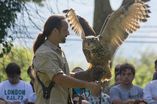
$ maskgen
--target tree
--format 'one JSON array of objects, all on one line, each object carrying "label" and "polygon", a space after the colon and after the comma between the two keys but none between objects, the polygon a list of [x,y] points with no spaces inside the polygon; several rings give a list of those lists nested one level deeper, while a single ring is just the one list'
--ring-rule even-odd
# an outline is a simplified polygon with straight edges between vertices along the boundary
[{"label": "tree", "polygon": [[12,45],[11,43],[6,40],[7,37],[11,38],[12,41],[12,37],[7,34],[9,33],[7,33],[9,28],[14,27],[14,23],[16,18],[17,18],[17,14],[16,13],[21,11],[22,5],[23,4],[19,1],[15,0],[1,0],[0,3],[0,10],[1,8],[0,15],[1,13],[0,20],[0,42],[1,46],[0,47],[2,50],[0,54],[0,57],[3,57],[3,54],[8,54],[6,53],[10,52]]},{"label": "tree", "polygon": [[107,17],[112,11],[112,10],[109,0],[95,0],[95,4],[94,15],[94,23],[93,21],[94,25],[94,29],[96,32],[98,34],[104,22]]},{"label": "tree", "polygon": [[[0,2],[0,11],[1,9],[0,14],[1,14],[0,19],[0,58],[3,57],[4,54],[8,54],[11,50],[12,45],[13,46],[12,42],[14,39],[14,37],[8,32],[12,32],[8,30],[11,30],[11,28],[14,29],[15,25],[15,21],[17,18],[17,13],[21,12],[23,9],[26,2],[29,2],[33,0],[2,0]],[[42,0],[34,0],[32,1],[37,3],[40,4]]]},{"label": "tree", "polygon": [[[110,4],[110,0],[95,0],[95,4],[94,15],[94,23],[93,21],[94,25],[94,30],[97,32],[95,33],[99,33],[100,30],[105,20],[109,14],[113,12],[113,11]],[[136,0],[123,0],[122,5],[121,6],[125,5],[127,3],[131,3]],[[145,2],[150,1],[148,0],[141,0]]]},{"label": "tree", "polygon": [[13,48],[11,52],[7,55],[1,58],[0,59],[0,83],[1,81],[6,79],[6,74],[4,72],[6,67],[8,63],[13,62],[17,63],[21,68],[22,75],[21,76],[23,80],[27,80],[28,82],[29,78],[27,74],[27,70],[29,65],[31,65],[32,55],[32,51],[31,53],[30,49],[20,48],[22,47],[16,47],[18,48]]}]

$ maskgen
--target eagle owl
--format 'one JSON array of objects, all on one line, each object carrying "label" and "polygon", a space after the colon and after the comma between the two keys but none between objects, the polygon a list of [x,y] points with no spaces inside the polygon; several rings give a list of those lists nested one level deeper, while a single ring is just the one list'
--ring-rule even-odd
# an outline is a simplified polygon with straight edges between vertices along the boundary
[{"label": "eagle owl", "polygon": [[72,9],[66,10],[62,12],[66,13],[66,17],[69,23],[72,28],[76,33],[76,34],[80,35],[83,41],[82,42],[83,51],[87,61],[90,65],[88,69],[90,70],[94,70],[98,67],[102,69],[103,73],[99,80],[103,81],[105,80],[109,80],[111,77],[111,71],[110,73],[112,59],[117,49],[124,41],[129,35],[130,33],[135,32],[139,27],[140,29],[140,23],[142,22],[146,22],[149,17],[149,13],[150,13],[149,7],[146,1],[149,1],[147,0],[144,1],[140,0],[133,0],[133,2],[130,2],[125,5],[122,6],[117,10],[108,15],[101,29],[99,34],[95,33],[94,28],[90,27],[88,23],[85,19],[80,16],[76,15],[75,11]]}]

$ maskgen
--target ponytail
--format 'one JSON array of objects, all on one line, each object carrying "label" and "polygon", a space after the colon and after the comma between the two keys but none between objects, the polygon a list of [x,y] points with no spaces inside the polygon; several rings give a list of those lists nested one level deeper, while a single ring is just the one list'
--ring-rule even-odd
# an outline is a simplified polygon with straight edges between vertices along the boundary
[{"label": "ponytail", "polygon": [[45,42],[45,35],[44,37],[43,33],[40,33],[37,38],[34,44],[33,49],[34,54],[38,48]]},{"label": "ponytail", "polygon": [[44,28],[43,33],[39,34],[34,44],[33,49],[34,54],[38,48],[45,42],[45,38],[49,38],[48,37],[51,33],[54,28],[60,29],[61,27],[61,20],[66,19],[64,18],[66,17],[57,15],[53,15],[49,17],[44,26]]}]

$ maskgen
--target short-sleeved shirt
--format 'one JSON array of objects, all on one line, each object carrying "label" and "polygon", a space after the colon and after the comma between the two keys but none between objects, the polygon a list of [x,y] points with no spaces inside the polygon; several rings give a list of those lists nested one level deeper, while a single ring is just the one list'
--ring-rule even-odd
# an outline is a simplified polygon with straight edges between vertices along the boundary
[{"label": "short-sleeved shirt", "polygon": [[129,99],[142,99],[143,97],[143,89],[137,86],[133,85],[132,87],[128,88],[124,88],[119,84],[120,85],[113,86],[110,90],[110,94],[111,102],[114,100],[119,99],[124,100],[122,101]]},{"label": "short-sleeved shirt", "polygon": [[146,100],[148,104],[157,104],[157,100],[153,99],[156,97],[157,97],[157,80],[154,80],[150,82],[145,86],[143,93],[144,91],[144,100]]},{"label": "short-sleeved shirt", "polygon": [[6,100],[4,101],[13,102],[19,102],[21,104],[25,104],[25,102],[32,101],[31,98],[32,100],[32,95],[34,95],[33,90],[30,84],[25,82],[21,80],[20,79],[19,83],[15,84],[12,84],[7,80],[0,83],[0,98]]},{"label": "short-sleeved shirt", "polygon": [[[33,59],[33,63],[34,69],[37,73],[40,79],[44,84],[46,86],[48,86],[52,80],[55,75],[60,74],[64,74],[62,73],[69,74],[69,68],[67,62],[67,61],[63,52],[58,46],[56,46],[49,41],[47,39],[37,50]],[[34,85],[37,97],[36,104],[67,104],[68,97],[69,91],[69,89],[59,85],[55,84],[51,91],[50,96],[51,97],[47,100],[46,101],[43,97],[42,89],[40,84],[36,78],[35,77],[35,81]]]}]

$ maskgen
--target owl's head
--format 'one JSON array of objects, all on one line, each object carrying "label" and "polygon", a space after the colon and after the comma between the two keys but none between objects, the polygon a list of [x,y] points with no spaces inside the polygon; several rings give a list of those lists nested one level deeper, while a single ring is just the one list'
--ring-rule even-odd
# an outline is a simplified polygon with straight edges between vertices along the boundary
[{"label": "owl's head", "polygon": [[83,49],[85,49],[90,50],[90,51],[95,49],[99,47],[97,46],[100,46],[99,37],[95,36],[86,36],[84,40],[83,41]]}]

